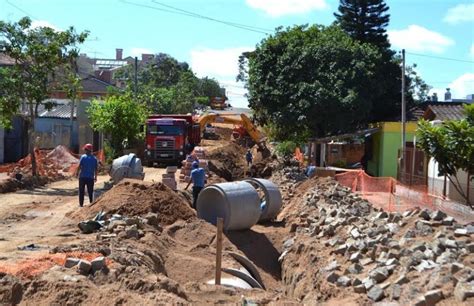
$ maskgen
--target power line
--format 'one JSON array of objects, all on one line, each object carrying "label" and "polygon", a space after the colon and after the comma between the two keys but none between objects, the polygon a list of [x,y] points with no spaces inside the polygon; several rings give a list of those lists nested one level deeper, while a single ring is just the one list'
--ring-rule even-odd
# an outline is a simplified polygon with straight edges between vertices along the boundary
[{"label": "power line", "polygon": [[33,19],[38,20],[38,19],[23,9],[12,3],[8,0],[5,0],[6,3],[20,11],[25,14],[29,17]]},{"label": "power line", "polygon": [[213,18],[199,14],[184,10],[167,4],[165,4],[155,0],[152,0],[153,3],[172,9],[178,11],[188,14],[191,14],[196,17],[213,21],[226,24],[229,25],[233,25],[246,28],[258,30],[266,32],[273,32],[271,31],[273,30],[264,28],[251,26],[239,23],[232,22],[228,21],[224,21]]},{"label": "power line", "polygon": [[201,15],[170,6],[157,2],[152,1],[159,5],[172,8],[173,9],[166,9],[148,5],[144,4],[135,3],[130,1],[124,0],[119,0],[122,2],[131,5],[146,8],[178,15],[184,15],[184,16],[207,20],[227,25],[233,27],[249,31],[262,34],[271,34],[259,29],[259,28],[247,25],[236,23],[224,21]]},{"label": "power line", "polygon": [[416,56],[431,58],[443,60],[454,61],[459,62],[470,63],[474,63],[474,61],[458,59],[445,57],[435,56],[428,55],[415,53],[407,52],[405,53]]}]

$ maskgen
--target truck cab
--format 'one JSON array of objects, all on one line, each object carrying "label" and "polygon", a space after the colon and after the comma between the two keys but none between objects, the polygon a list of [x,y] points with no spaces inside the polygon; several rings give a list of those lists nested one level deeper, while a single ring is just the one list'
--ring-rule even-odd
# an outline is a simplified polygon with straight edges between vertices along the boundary
[{"label": "truck cab", "polygon": [[195,124],[191,115],[153,115],[148,118],[146,124],[145,155],[145,160],[148,166],[151,166],[155,163],[178,163],[185,159],[186,155],[200,142],[199,125]]}]

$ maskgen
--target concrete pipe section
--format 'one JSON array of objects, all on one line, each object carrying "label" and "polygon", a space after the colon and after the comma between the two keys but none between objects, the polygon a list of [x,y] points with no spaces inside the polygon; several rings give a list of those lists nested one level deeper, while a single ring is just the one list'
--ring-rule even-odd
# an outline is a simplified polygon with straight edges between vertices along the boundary
[{"label": "concrete pipe section", "polygon": [[281,194],[277,185],[270,181],[265,179],[255,178],[251,178],[244,181],[253,185],[259,194],[263,194],[263,196],[260,196],[261,208],[261,215],[259,221],[268,221],[276,218],[281,209],[282,205],[282,198]]},{"label": "concrete pipe section", "polygon": [[198,217],[216,225],[217,221],[219,217],[224,219],[224,230],[236,230],[249,229],[258,222],[261,214],[260,204],[260,200],[257,192],[253,185],[247,182],[241,181],[236,182],[232,182],[215,184],[207,186],[201,191],[197,200],[197,213]]},{"label": "concrete pipe section", "polygon": [[132,178],[142,180],[144,179],[143,167],[142,166],[141,161],[135,154],[131,153],[130,154],[122,156],[114,160],[113,161],[110,173],[113,183],[117,183],[124,178]]}]

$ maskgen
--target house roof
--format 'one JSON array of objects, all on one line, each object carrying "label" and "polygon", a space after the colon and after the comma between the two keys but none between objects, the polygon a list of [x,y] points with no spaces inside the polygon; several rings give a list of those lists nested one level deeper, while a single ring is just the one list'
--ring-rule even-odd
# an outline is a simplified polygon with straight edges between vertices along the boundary
[{"label": "house roof", "polygon": [[[71,106],[67,104],[58,104],[54,106],[53,107],[53,108],[49,110],[45,109],[38,113],[38,117],[41,118],[55,118],[66,119],[70,119],[71,111]],[[76,116],[77,104],[76,106],[75,104],[74,111],[74,119]]]},{"label": "house roof", "polygon": [[447,103],[428,106],[423,117],[428,120],[439,120],[443,121],[448,120],[460,120],[465,118],[466,116],[464,113],[464,107],[462,103],[457,103],[447,102]]},{"label": "house roof", "polygon": [[98,79],[92,76],[84,77],[81,81],[82,91],[85,92],[107,93],[107,89],[109,86],[113,86],[113,85]]}]

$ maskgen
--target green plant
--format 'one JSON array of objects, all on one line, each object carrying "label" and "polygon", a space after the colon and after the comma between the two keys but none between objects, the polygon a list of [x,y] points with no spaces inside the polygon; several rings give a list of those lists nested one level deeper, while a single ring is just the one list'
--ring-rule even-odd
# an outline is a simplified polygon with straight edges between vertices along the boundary
[{"label": "green plant", "polygon": [[277,153],[285,158],[287,158],[292,157],[297,147],[297,145],[295,142],[287,140],[280,143],[276,146],[276,149]]}]

